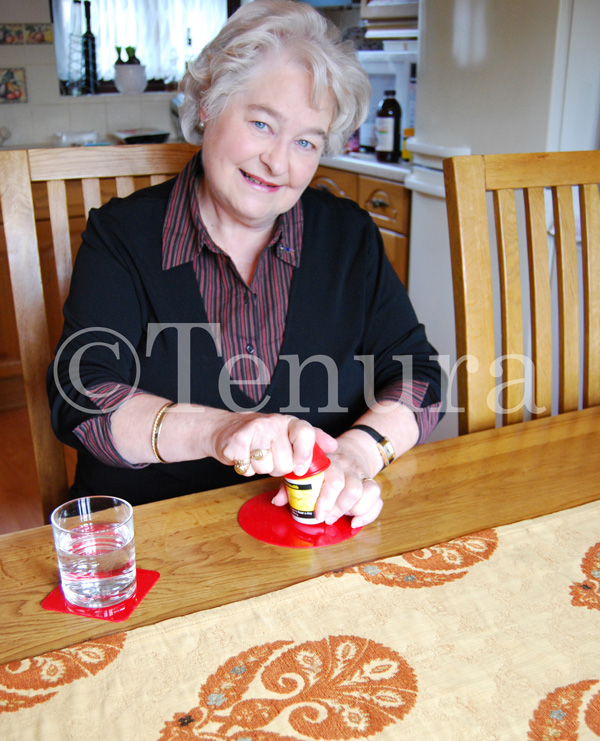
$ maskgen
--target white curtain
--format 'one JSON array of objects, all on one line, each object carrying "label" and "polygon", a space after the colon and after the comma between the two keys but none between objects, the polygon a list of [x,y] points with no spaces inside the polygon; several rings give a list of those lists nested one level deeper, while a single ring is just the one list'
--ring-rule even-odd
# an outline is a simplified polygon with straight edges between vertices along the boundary
[{"label": "white curtain", "polygon": [[[96,56],[98,77],[104,79],[114,79],[113,67],[117,57],[116,46],[123,47],[122,59],[126,61],[125,46],[133,46],[136,50],[136,56],[146,68],[147,79],[163,78],[167,81],[178,80],[183,76],[187,60],[198,54],[206,43],[212,39],[227,19],[227,0],[91,0],[91,28],[96,40]],[[54,31],[59,79],[69,80],[69,46],[70,34],[79,30],[73,28],[73,0],[52,0],[54,19]],[[82,0],[81,8],[84,26],[78,33],[85,31],[85,17]]]}]

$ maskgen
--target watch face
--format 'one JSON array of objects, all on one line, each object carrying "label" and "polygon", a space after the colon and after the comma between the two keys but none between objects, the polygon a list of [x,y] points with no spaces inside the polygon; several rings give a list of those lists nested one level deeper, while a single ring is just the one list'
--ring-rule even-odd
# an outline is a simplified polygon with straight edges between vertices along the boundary
[{"label": "watch face", "polygon": [[393,461],[395,456],[393,447],[390,442],[387,438],[383,438],[381,445],[385,453],[387,460],[387,466]]}]

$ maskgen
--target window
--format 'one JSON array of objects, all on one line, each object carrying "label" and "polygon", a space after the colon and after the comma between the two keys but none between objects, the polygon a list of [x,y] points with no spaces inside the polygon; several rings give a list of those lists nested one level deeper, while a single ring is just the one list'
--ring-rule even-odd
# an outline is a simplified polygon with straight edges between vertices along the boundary
[{"label": "window", "polygon": [[[97,79],[112,80],[114,76],[114,65],[117,58],[116,46],[123,47],[122,60],[126,61],[125,46],[136,47],[136,56],[145,67],[147,79],[162,79],[168,82],[180,80],[184,73],[187,60],[199,53],[205,44],[213,38],[227,19],[227,0],[91,0],[91,31],[95,35]],[[51,0],[53,15],[58,74],[61,81],[70,80],[81,68],[81,45],[78,37],[85,31],[84,3],[75,3],[71,0]],[[76,19],[79,14],[82,18],[82,29],[76,28]]]}]

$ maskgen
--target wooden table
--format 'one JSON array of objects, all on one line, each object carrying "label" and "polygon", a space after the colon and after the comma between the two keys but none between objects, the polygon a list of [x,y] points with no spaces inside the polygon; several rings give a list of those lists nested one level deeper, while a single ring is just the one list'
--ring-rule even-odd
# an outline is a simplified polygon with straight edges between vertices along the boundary
[{"label": "wooden table", "polygon": [[145,625],[264,594],[354,564],[395,555],[483,529],[538,516],[600,499],[600,407],[424,445],[410,451],[379,477],[383,487],[385,506],[379,519],[348,541],[330,547],[311,549],[278,548],[253,539],[238,526],[237,513],[244,502],[269,486],[269,481],[250,481],[236,486],[137,507],[134,511],[138,567],[160,571],[161,579],[126,622],[112,623],[42,610],[39,603],[59,582],[50,526],[0,536],[0,663],[36,655],[92,638]]}]

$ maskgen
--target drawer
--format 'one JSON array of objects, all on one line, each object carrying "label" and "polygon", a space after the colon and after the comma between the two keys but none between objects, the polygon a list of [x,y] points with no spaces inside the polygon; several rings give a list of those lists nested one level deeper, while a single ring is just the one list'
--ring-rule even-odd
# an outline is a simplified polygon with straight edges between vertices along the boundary
[{"label": "drawer", "polygon": [[359,192],[358,201],[359,205],[368,211],[377,225],[398,233],[408,234],[410,205],[410,193],[402,184],[390,181],[385,181],[361,175],[359,179]]},{"label": "drawer", "polygon": [[358,176],[354,173],[327,167],[319,167],[311,183],[311,186],[321,190],[325,190],[337,196],[348,198],[357,202],[358,196]]}]

